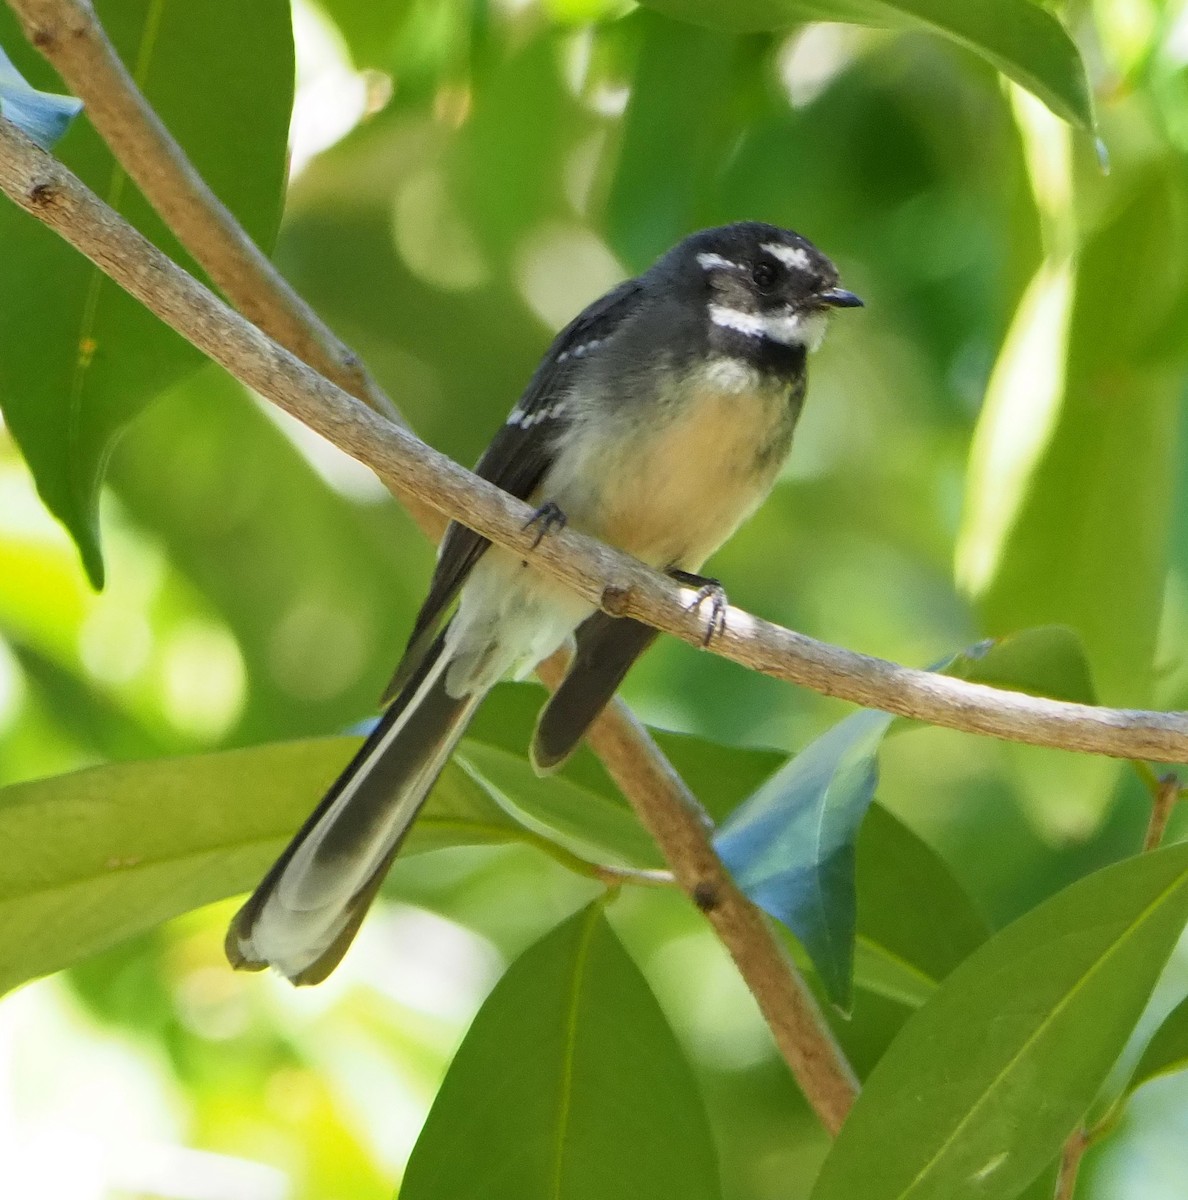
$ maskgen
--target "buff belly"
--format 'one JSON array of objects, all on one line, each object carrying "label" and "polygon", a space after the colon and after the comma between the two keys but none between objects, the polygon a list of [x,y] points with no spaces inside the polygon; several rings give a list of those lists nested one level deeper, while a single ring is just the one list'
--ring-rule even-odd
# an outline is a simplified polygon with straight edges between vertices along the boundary
[{"label": "buff belly", "polygon": [[696,570],[759,505],[770,489],[788,451],[797,408],[788,383],[767,380],[745,365],[728,360],[684,383],[645,412],[581,420],[538,492],[541,501],[553,499],[565,513],[569,524],[631,554],[654,567]]}]

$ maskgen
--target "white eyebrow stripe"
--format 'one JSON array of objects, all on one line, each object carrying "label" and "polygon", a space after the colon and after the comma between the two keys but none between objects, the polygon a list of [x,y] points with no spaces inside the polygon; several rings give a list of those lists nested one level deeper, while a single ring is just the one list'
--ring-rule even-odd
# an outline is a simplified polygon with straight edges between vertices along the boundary
[{"label": "white eyebrow stripe", "polygon": [[713,252],[701,252],[696,256],[699,264],[706,270],[719,269],[744,270],[744,266]]},{"label": "white eyebrow stripe", "polygon": [[765,243],[760,247],[788,267],[807,271],[811,266],[811,261],[807,252],[801,247],[787,245],[779,243]]}]

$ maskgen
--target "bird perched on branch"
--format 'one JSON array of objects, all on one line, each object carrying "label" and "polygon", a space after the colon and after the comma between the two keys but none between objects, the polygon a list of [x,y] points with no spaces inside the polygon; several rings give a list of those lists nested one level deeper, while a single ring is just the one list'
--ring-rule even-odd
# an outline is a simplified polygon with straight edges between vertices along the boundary
[{"label": "bird perched on branch", "polygon": [[[767,495],[785,459],[805,396],[807,355],[821,343],[831,310],[862,304],[839,283],[835,266],[803,236],[764,223],[744,222],[698,232],[682,241],[639,277],[624,282],[586,308],[556,337],[517,404],[475,468],[477,474],[535,506],[539,534],[566,522],[721,601],[717,584],[694,573]],[[523,676],[573,635],[576,647],[567,676],[542,709],[530,751],[537,770],[549,771],[564,762],[657,631],[632,619],[607,616],[517,555],[454,522],[444,535],[430,589],[385,700],[391,701],[377,726],[234,919],[227,935],[227,954],[237,968],[272,966],[298,985],[324,980],[345,953],[425,798],[485,694],[505,676]]]}]

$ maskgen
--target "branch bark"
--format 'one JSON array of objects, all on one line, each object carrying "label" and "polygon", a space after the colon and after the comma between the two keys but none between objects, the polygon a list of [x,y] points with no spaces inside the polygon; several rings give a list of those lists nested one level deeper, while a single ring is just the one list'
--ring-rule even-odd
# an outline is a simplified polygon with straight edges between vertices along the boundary
[{"label": "branch bark", "polygon": [[[237,378],[376,471],[398,496],[419,498],[535,564],[610,614],[633,617],[701,648],[705,621],[686,604],[692,593],[626,555],[571,529],[552,534],[534,548],[528,507],[375,414],[270,339],[168,259],[55,160],[8,122],[0,122],[0,189],[19,206],[55,230],[138,300]],[[913,669],[817,641],[730,606],[725,629],[707,649],[741,665],[821,693],[936,725],[1054,748],[1173,763],[1188,762],[1188,714],[1109,708],[1054,701]]]}]

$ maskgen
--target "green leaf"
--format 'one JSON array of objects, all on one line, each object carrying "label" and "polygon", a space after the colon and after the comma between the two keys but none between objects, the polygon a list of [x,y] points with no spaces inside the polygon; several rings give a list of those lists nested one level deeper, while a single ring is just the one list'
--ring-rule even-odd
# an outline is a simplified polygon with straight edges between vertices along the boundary
[{"label": "green leaf", "polygon": [[691,735],[652,730],[653,736],[678,773],[716,822],[722,822],[786,761],[787,754],[779,751],[727,745]]},{"label": "green leaf", "polygon": [[[1156,640],[1164,606],[1182,368],[1154,350],[1151,344],[1177,299],[1188,260],[1188,241],[1179,227],[1181,173],[1154,166],[1115,184],[1105,220],[1083,246],[1075,263],[1049,261],[1038,271],[1023,297],[994,369],[971,451],[956,564],[961,586],[975,601],[983,627],[994,635],[1049,621],[1067,625],[1080,634],[1103,703],[1140,707],[1151,704]],[[1055,840],[1086,839],[1101,822],[1116,791],[1119,765],[1114,761],[1011,745],[1005,752],[1018,794],[1030,817]],[[1123,261],[1144,283],[1130,304],[1117,309],[1115,265]]]},{"label": "green leaf", "polygon": [[1083,641],[1076,631],[1066,626],[1050,625],[1020,630],[962,652],[944,669],[944,673],[972,682],[1075,703],[1094,705],[1099,703]]},{"label": "green leaf", "polygon": [[555,929],[516,960],[484,1003],[452,1063],[410,1159],[400,1191],[401,1200],[651,1200],[657,1197],[715,1200],[721,1195],[712,1133],[695,1078],[642,975],[622,947],[596,903]]},{"label": "green leaf", "polygon": [[[467,729],[466,740],[497,748],[526,759],[538,716],[549,693],[537,682],[505,682],[493,689],[478,710]],[[599,761],[585,745],[581,744],[575,754],[558,773],[548,776],[552,779],[564,779],[587,791],[595,792],[622,808],[625,802]]]},{"label": "green leaf", "polygon": [[1133,1091],[1147,1082],[1159,1076],[1188,1069],[1188,998],[1186,998],[1167,1017],[1153,1036],[1137,1066],[1128,1086],[1128,1091]]},{"label": "green leaf", "polygon": [[[0,789],[0,966],[0,994],[26,980],[57,970],[191,909],[251,889],[358,746],[355,739],[329,738],[282,743],[207,755],[103,766]],[[411,854],[445,846],[535,839],[514,823],[460,768],[450,764],[439,780],[402,853]]]},{"label": "green leaf", "polygon": [[458,760],[520,824],[586,859],[639,867],[655,867],[663,864],[654,843],[630,810],[559,776],[539,778],[523,753],[517,754],[467,738],[460,747]]},{"label": "green leaf", "polygon": [[250,683],[239,720],[229,736],[235,745],[250,745],[344,729],[376,703],[418,608],[432,561],[429,545],[398,505],[360,504],[327,485],[273,418],[236,382],[213,365],[203,368],[158,399],[125,434],[111,459],[107,482],[125,516],[149,538],[168,548],[170,565],[201,592],[235,638]]},{"label": "green leaf", "polygon": [[941,856],[890,812],[877,803],[870,807],[857,844],[857,936],[863,941],[937,984],[988,939],[989,927]]},{"label": "green leaf", "polygon": [[0,117],[17,126],[44,149],[50,149],[64,134],[72,121],[82,109],[82,102],[73,97],[40,91],[30,86],[0,46]]},{"label": "green leaf", "polygon": [[855,837],[874,795],[877,778],[876,753],[893,718],[887,714],[861,710],[837,724],[795,756],[723,824],[713,843],[743,892],[765,911],[788,926],[806,948],[831,999],[845,1009],[851,1001],[856,904],[854,892]]},{"label": "green leaf", "polygon": [[868,1081],[827,1160],[812,1195],[813,1200],[990,1200],[1014,1198],[1049,1162],[1093,1098],[1134,1025],[1188,917],[1188,846],[1182,845],[1122,862],[1077,882],[996,935],[950,976],[930,1001],[909,1020]]},{"label": "green leaf", "polygon": [[738,0],[726,5],[714,0],[644,0],[647,5],[674,17],[716,28],[735,30],[781,29],[806,21],[836,21],[896,29],[915,29],[940,34],[975,52],[1044,101],[1058,116],[1089,131],[1094,128],[1093,104],[1084,65],[1073,40],[1055,15],[1030,0],[883,0]]},{"label": "green leaf", "polygon": [[396,64],[394,58],[399,31],[408,18],[409,12],[414,6],[410,0],[391,0],[378,4],[370,0],[324,0],[320,6],[336,25],[346,43],[356,68],[390,69]]},{"label": "green leaf", "polygon": [[854,986],[915,1009],[925,1002],[944,978],[990,936],[987,923],[941,857],[888,810],[876,803],[870,808],[858,838],[856,878],[857,908],[855,939]]},{"label": "green leaf", "polygon": [[[11,205],[3,205],[0,216],[0,402],[6,422],[34,474],[42,499],[73,535],[93,583],[103,582],[97,503],[105,462],[120,431],[154,396],[202,363],[204,358],[48,230]],[[233,0],[206,0],[201,4],[166,4],[159,0],[112,0],[101,7],[106,30],[147,97],[221,200],[234,212],[257,243],[269,248],[275,236],[281,210],[293,82],[291,14],[287,0],[263,0],[245,5]],[[79,121],[60,145],[61,156],[69,167],[167,253],[194,269],[176,242],[119,169],[89,123]],[[16,49],[22,40],[11,11],[0,7],[0,38],[35,85],[50,74],[31,51]]]},{"label": "green leaf", "polygon": [[[692,229],[709,222],[703,201],[740,131],[739,97],[750,80],[763,79],[752,50],[741,40],[643,11],[629,18],[641,39],[605,221],[611,245],[632,271],[644,270],[658,255]],[[697,88],[689,88],[691,78],[698,80]]]}]

